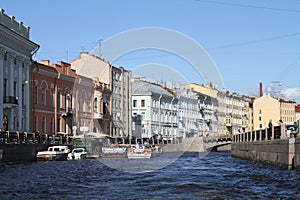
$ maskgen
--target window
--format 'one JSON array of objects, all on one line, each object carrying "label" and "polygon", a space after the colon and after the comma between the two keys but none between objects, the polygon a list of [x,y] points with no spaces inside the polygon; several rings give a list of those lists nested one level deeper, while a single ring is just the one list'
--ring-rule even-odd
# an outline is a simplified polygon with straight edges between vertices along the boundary
[{"label": "window", "polygon": [[38,129],[38,118],[36,115],[34,118],[34,129],[37,133]]},{"label": "window", "polygon": [[3,96],[7,96],[7,79],[4,79],[4,85],[3,92]]},{"label": "window", "polygon": [[145,107],[145,100],[141,100],[141,107]]},{"label": "window", "polygon": [[50,102],[50,104],[53,108],[54,104],[54,92],[52,89],[50,92],[50,99],[51,97]]},{"label": "window", "polygon": [[54,133],[54,118],[51,118],[50,124],[51,124],[50,130],[51,128],[50,132],[53,133]]},{"label": "window", "polygon": [[94,112],[96,112],[97,114],[98,110],[98,98],[94,98]]},{"label": "window", "polygon": [[36,86],[34,89],[34,103],[37,104],[38,104],[38,89]]},{"label": "window", "polygon": [[42,120],[42,132],[45,133],[46,133],[46,117],[43,117]]},{"label": "window", "polygon": [[260,129],[262,129],[262,124],[259,125]]},{"label": "window", "polygon": [[91,112],[91,103],[90,99],[87,103],[88,107],[88,112]]},{"label": "window", "polygon": [[25,99],[24,95],[25,93],[24,94],[25,90],[25,87],[23,83],[22,85],[22,105],[25,105],[25,101],[24,103]]},{"label": "window", "polygon": [[60,109],[61,105],[61,91],[58,91],[57,96],[57,105]]},{"label": "window", "polygon": [[259,110],[259,114],[262,114],[262,110]]},{"label": "window", "polygon": [[137,100],[133,100],[133,107],[137,107]]},{"label": "window", "polygon": [[68,119],[65,119],[65,131],[63,132],[68,133],[69,131],[68,132],[69,127],[68,129],[69,125],[68,127],[68,121],[69,123]]},{"label": "window", "polygon": [[71,94],[69,94],[70,98],[70,102],[71,110],[74,106],[73,105],[73,98]]},{"label": "window", "polygon": [[44,87],[42,90],[42,105],[45,106],[46,106],[46,90]]},{"label": "window", "polygon": [[107,100],[105,95],[102,100],[103,107],[102,105],[103,109],[103,111],[102,109],[104,116],[107,112]]},{"label": "window", "polygon": [[68,106],[68,94],[66,92],[64,96],[65,101],[64,104],[65,102],[64,107],[67,108]]},{"label": "window", "polygon": [[61,120],[62,119],[58,118],[57,123],[57,132],[60,132],[61,128]]},{"label": "window", "polygon": [[85,107],[86,107],[85,103],[85,99],[83,97],[82,99],[82,112],[85,112]]},{"label": "window", "polygon": [[259,117],[259,121],[261,121],[262,120],[260,115]]},{"label": "window", "polygon": [[14,82],[13,89],[14,93],[14,97],[17,97],[17,82]]}]

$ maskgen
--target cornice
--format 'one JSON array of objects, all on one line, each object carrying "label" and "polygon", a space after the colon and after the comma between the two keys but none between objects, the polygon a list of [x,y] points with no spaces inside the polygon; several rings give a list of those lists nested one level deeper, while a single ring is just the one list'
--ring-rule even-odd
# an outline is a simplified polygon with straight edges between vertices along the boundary
[{"label": "cornice", "polygon": [[44,69],[39,69],[38,74],[44,75],[54,78],[56,78],[58,74],[54,72],[49,71]]},{"label": "cornice", "polygon": [[25,49],[29,52],[31,52],[38,48],[39,46],[39,45],[35,43],[21,35],[11,30],[7,27],[1,23],[0,24],[0,36],[5,39],[9,40],[14,43],[16,43]]}]

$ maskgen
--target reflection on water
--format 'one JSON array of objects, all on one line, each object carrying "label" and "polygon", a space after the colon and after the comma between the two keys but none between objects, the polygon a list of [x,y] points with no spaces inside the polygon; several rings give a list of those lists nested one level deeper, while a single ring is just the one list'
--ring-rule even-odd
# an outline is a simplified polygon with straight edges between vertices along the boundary
[{"label": "reflection on water", "polygon": [[[233,158],[232,159],[229,152],[212,152],[205,156],[199,156],[198,153],[185,153],[178,159],[163,168],[146,173],[130,173],[113,169],[95,159],[93,160],[81,160],[49,162],[38,162],[26,164],[11,165],[7,165],[0,167],[0,189],[1,199],[96,199],[117,199],[146,198],[150,199],[157,198],[183,198],[187,199],[208,198],[219,198],[223,199],[242,198],[269,198],[273,199],[284,198],[292,198],[296,199],[300,198],[300,173],[296,171],[281,170],[271,166]],[[128,171],[136,171],[140,172],[149,169],[146,165],[152,165],[151,170],[163,158],[155,158],[142,162],[136,160],[118,159],[112,162],[120,166],[115,168],[132,168]],[[172,154],[168,155],[172,160]]]}]

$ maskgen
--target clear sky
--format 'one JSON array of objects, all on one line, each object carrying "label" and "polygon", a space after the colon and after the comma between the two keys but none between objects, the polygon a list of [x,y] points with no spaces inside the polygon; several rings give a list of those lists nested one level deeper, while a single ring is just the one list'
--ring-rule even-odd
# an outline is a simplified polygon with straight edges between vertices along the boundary
[{"label": "clear sky", "polygon": [[[98,45],[100,40],[104,40],[118,33],[132,29],[147,27],[158,27],[170,29],[180,32],[193,39],[207,51],[220,73],[226,90],[243,94],[250,94],[257,93],[259,82],[263,82],[265,88],[268,86],[282,92],[288,97],[300,100],[300,0],[187,0],[181,0],[121,1],[111,0],[107,1],[93,0],[53,0],[49,1],[33,0],[0,0],[0,7],[4,9],[6,14],[15,16],[17,21],[22,21],[26,25],[31,27],[31,39],[41,46],[37,54],[37,60],[49,59],[53,63],[61,60],[70,61],[79,56],[80,51],[90,51]],[[189,69],[188,63],[165,52],[150,50],[132,53],[122,57],[116,61],[113,65],[121,65],[128,69],[133,69],[138,66],[150,63],[156,63],[169,66],[180,74],[186,74],[183,76],[191,82],[204,82]],[[152,71],[153,77],[163,79],[164,74],[157,75]],[[282,82],[282,86],[279,86],[278,81]]]}]

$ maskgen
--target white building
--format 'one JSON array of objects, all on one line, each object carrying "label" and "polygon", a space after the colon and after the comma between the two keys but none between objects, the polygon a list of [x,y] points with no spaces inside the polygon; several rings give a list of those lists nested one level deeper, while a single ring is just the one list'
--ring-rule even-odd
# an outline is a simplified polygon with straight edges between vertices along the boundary
[{"label": "white building", "polygon": [[40,47],[29,39],[29,32],[30,28],[15,20],[14,16],[9,16],[5,14],[3,9],[0,9],[0,87],[2,91],[0,93],[0,119],[4,122],[0,124],[0,129],[12,131],[30,131],[30,87],[31,83],[30,72],[30,67],[32,63],[32,56],[38,49]]},{"label": "white building", "polygon": [[178,99],[177,109],[178,115],[178,137],[184,138],[187,137],[192,137],[201,136],[203,133],[204,128],[205,130],[205,125],[202,107],[202,103],[198,98],[198,94],[188,89],[177,89],[174,91],[176,91]]},{"label": "white building", "polygon": [[[188,118],[191,118],[190,120],[194,120],[194,124],[196,124],[198,128],[195,134],[191,134],[189,135],[200,136],[217,136],[218,134],[218,110],[217,91],[211,87],[206,85],[201,85],[193,83],[191,84],[185,85],[181,87],[183,89],[190,90],[196,95],[197,99],[192,101],[190,100],[188,101],[193,102],[192,105],[186,105],[189,106],[189,112],[193,112],[197,118],[196,122],[194,116],[192,119],[189,114],[188,114],[184,117]],[[187,126],[185,127],[191,127],[191,125]]]},{"label": "white building", "polygon": [[132,81],[132,116],[142,116],[141,125],[141,133],[138,135],[136,132],[136,136],[140,138],[145,139],[161,140],[165,143],[173,142],[177,136],[177,99],[174,93],[169,89],[165,88],[160,85],[153,83],[148,82],[138,79]]}]

